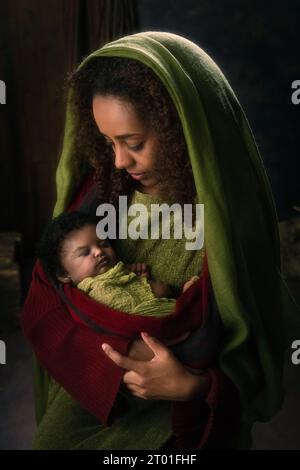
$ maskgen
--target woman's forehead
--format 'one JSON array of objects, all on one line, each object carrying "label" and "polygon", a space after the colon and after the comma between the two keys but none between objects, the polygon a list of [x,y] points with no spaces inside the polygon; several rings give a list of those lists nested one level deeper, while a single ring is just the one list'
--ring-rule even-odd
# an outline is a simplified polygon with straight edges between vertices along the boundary
[{"label": "woman's forehead", "polygon": [[143,122],[139,117],[131,104],[118,98],[102,96],[97,95],[93,99],[93,112],[94,118],[99,129],[102,134],[111,137],[123,139],[139,135],[145,132],[145,127]]}]

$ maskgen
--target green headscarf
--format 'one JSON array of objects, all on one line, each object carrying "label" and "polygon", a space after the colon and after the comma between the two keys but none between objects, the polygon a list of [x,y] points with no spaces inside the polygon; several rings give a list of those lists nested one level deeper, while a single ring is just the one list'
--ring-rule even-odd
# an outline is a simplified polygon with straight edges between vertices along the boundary
[{"label": "green headscarf", "polygon": [[[277,219],[270,187],[261,158],[245,115],[233,91],[220,69],[204,51],[192,42],[177,35],[161,32],[144,32],[122,38],[108,44],[85,59],[79,68],[100,57],[115,56],[136,59],[152,69],[163,83],[173,100],[181,121],[189,153],[199,200],[205,207],[205,242],[207,250],[210,275],[220,315],[226,330],[225,344],[219,359],[219,365],[224,372],[236,385],[240,391],[243,413],[243,423],[249,429],[255,420],[268,420],[279,408],[282,403],[282,375],[285,349],[290,345],[291,339],[300,338],[300,313],[280,274],[280,250]],[[73,158],[74,140],[77,123],[68,106],[63,150],[57,172],[57,202],[53,214],[57,215],[65,209],[75,188],[83,177],[82,168],[77,168]],[[69,104],[73,98],[70,90]]]}]

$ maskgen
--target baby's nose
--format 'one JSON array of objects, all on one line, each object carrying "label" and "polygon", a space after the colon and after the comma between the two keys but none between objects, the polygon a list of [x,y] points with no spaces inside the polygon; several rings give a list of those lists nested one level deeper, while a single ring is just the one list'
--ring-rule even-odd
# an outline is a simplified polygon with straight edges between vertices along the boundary
[{"label": "baby's nose", "polygon": [[96,257],[101,256],[102,252],[102,249],[100,247],[96,247],[94,252],[94,256]]}]

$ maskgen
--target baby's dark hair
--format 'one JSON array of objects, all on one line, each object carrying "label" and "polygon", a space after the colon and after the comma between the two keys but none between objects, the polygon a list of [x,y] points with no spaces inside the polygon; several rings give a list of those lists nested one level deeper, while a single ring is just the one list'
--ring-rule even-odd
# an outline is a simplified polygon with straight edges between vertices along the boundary
[{"label": "baby's dark hair", "polygon": [[46,274],[52,281],[57,282],[57,276],[66,274],[65,273],[60,261],[60,257],[62,244],[68,234],[74,230],[82,228],[87,225],[96,225],[99,221],[99,217],[78,211],[74,211],[70,212],[65,212],[53,219],[51,221],[46,227],[44,232],[37,246],[37,256],[41,263]]}]

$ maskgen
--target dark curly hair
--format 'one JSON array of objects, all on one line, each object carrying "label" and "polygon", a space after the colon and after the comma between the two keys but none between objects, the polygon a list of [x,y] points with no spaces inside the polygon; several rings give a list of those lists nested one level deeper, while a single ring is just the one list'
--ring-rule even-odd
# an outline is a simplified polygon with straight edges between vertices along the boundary
[{"label": "dark curly hair", "polygon": [[70,212],[65,212],[53,219],[51,221],[46,227],[40,240],[37,246],[37,255],[47,276],[56,283],[58,283],[57,276],[66,274],[62,266],[60,260],[62,243],[68,234],[74,230],[82,228],[88,225],[96,225],[99,221],[99,217],[78,211],[74,211]]},{"label": "dark curly hair", "polygon": [[91,60],[81,69],[70,75],[68,82],[74,92],[73,111],[78,123],[75,141],[75,156],[80,162],[87,161],[95,171],[95,178],[98,190],[99,203],[110,202],[117,208],[119,195],[130,195],[137,185],[125,170],[119,170],[114,167],[114,154],[112,149],[98,129],[94,120],[92,112],[92,100],[95,95],[112,96],[125,100],[132,105],[141,121],[157,133],[162,158],[158,169],[165,193],[169,196],[170,202],[189,203],[194,203],[196,194],[193,175],[181,123],[173,102],[163,84],[151,69],[142,63],[133,59],[113,57],[100,57]]}]

